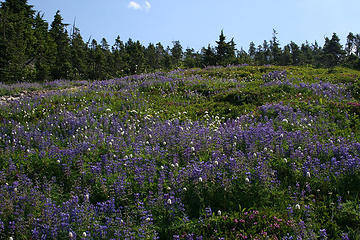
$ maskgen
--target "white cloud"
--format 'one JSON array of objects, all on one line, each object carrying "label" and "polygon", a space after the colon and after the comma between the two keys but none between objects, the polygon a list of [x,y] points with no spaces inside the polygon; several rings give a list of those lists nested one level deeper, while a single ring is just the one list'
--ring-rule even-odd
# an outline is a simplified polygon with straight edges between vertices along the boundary
[{"label": "white cloud", "polygon": [[130,1],[128,5],[128,8],[131,8],[135,10],[140,10],[142,8],[140,4],[134,1]]},{"label": "white cloud", "polygon": [[151,8],[151,4],[147,1],[145,1],[145,3],[144,8],[148,10]]},{"label": "white cloud", "polygon": [[151,5],[149,1],[145,1],[145,3],[141,5],[137,2],[133,1],[130,1],[128,4],[128,8],[136,10],[144,10],[149,11],[151,7]]}]

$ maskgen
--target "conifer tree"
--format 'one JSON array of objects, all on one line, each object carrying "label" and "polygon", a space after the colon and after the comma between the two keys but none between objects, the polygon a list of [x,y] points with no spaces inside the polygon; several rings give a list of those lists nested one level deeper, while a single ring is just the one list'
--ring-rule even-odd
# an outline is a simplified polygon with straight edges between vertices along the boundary
[{"label": "conifer tree", "polygon": [[222,65],[224,66],[233,63],[235,59],[235,44],[233,40],[233,38],[231,41],[227,42],[225,40],[226,38],[222,30],[219,36],[219,40],[217,42],[216,40],[217,46],[215,47],[216,51],[216,62],[218,65]]},{"label": "conifer tree", "polygon": [[128,69],[127,64],[127,63],[125,60],[125,54],[126,56],[125,47],[123,42],[118,35],[113,46],[112,47],[113,67],[115,72],[114,73],[114,77],[117,77],[124,76],[124,73],[125,69]]},{"label": "conifer tree", "polygon": [[51,80],[51,68],[55,63],[55,56],[54,52],[56,51],[56,46],[48,31],[48,24],[38,12],[34,22],[34,35],[35,39],[34,50],[34,56],[36,72],[36,80],[38,81]]},{"label": "conifer tree", "polygon": [[283,53],[281,59],[281,65],[292,65],[292,61],[291,48],[289,44],[287,45],[285,45],[284,48]]},{"label": "conifer tree", "polygon": [[54,17],[54,19],[51,25],[50,33],[52,38],[56,45],[55,58],[55,65],[54,63],[51,70],[52,78],[55,79],[67,79],[70,77],[72,68],[70,58],[71,56],[70,41],[66,27],[69,24],[64,24],[62,16],[60,15],[60,11],[57,11]]},{"label": "conifer tree", "polygon": [[279,41],[277,37],[278,34],[274,28],[273,31],[272,40],[270,41],[271,57],[271,63],[275,64],[279,64],[281,60],[281,55],[282,53],[280,47]]},{"label": "conifer tree", "polygon": [[340,40],[336,33],[333,33],[332,38],[330,39],[326,37],[325,39],[325,43],[323,49],[323,54],[324,54],[323,58],[324,62],[327,67],[333,67],[339,64],[342,60],[345,53],[343,49],[342,50],[342,45],[340,44]]},{"label": "conifer tree", "polygon": [[145,69],[148,71],[154,71],[159,68],[160,68],[157,62],[156,49],[154,44],[150,43],[146,49],[145,52],[146,65]]},{"label": "conifer tree", "polygon": [[29,5],[26,0],[7,0],[1,3],[0,12],[0,32],[1,30],[0,39],[0,79],[3,81],[9,81],[11,82],[27,80],[33,80],[35,74],[34,61],[34,32],[33,28],[34,24],[34,13],[33,6]]},{"label": "conifer tree", "polygon": [[192,48],[187,48],[185,51],[184,56],[185,54],[184,61],[184,66],[188,68],[191,68],[200,67],[199,54],[195,52],[196,51]]},{"label": "conifer tree", "polygon": [[202,56],[201,63],[203,67],[210,66],[215,66],[217,62],[217,56],[214,49],[210,47],[210,43],[207,48],[202,47],[201,54]]},{"label": "conifer tree", "polygon": [[299,47],[295,42],[291,41],[289,45],[292,57],[292,64],[294,65],[298,65],[300,64],[301,52]]},{"label": "conifer tree", "polygon": [[174,67],[179,67],[183,56],[182,45],[181,47],[180,41],[173,41],[173,47],[171,49],[172,63]]},{"label": "conifer tree", "polygon": [[77,27],[73,26],[73,28],[71,36],[71,65],[72,63],[71,79],[86,79],[88,76],[88,72],[86,60],[87,54],[87,47],[83,40],[82,35],[81,37],[80,31]]},{"label": "conifer tree", "polygon": [[253,60],[255,59],[256,51],[255,45],[254,42],[250,42],[248,53],[251,59]]}]

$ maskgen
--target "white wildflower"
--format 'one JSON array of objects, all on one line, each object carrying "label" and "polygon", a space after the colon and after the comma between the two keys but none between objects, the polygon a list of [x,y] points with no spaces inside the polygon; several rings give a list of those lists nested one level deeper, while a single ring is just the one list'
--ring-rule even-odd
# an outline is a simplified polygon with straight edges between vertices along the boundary
[{"label": "white wildflower", "polygon": [[170,206],[172,204],[172,200],[170,199],[168,199],[167,202]]},{"label": "white wildflower", "polygon": [[199,181],[202,182],[203,181],[202,177],[199,177]]},{"label": "white wildflower", "polygon": [[248,177],[246,177],[245,180],[246,183],[249,183],[250,181]]},{"label": "white wildflower", "polygon": [[221,210],[218,210],[217,213],[220,217],[222,213]]},{"label": "white wildflower", "polygon": [[214,165],[218,165],[219,164],[218,161],[213,162],[216,164]]},{"label": "white wildflower", "polygon": [[309,179],[311,175],[309,171],[306,173],[306,175]]},{"label": "white wildflower", "polygon": [[86,232],[83,232],[82,236],[84,237],[88,237],[87,236]]},{"label": "white wildflower", "polygon": [[283,119],[282,122],[288,123],[288,120],[287,119]]},{"label": "white wildflower", "polygon": [[295,207],[295,209],[299,210],[300,209],[300,205],[298,204],[296,204]]}]

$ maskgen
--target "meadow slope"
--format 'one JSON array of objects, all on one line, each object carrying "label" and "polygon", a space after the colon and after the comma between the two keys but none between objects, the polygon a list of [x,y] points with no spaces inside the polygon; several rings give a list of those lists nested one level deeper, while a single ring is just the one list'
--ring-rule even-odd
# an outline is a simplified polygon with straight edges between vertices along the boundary
[{"label": "meadow slope", "polygon": [[21,83],[13,85],[0,84],[0,223],[0,239],[319,239],[360,239],[360,72],[344,68],[320,69],[309,67],[246,66],[230,66],[152,73],[100,81],[58,81],[43,83]]}]

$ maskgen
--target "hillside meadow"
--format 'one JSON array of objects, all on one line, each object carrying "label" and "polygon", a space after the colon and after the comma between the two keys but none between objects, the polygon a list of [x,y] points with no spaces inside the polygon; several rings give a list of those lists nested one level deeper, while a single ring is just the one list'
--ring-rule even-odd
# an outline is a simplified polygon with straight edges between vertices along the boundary
[{"label": "hillside meadow", "polygon": [[254,66],[239,65],[143,74],[101,81],[71,81],[61,80],[39,83],[0,84],[0,239],[255,239],[360,239],[360,71],[338,67],[330,69],[306,67]]}]

